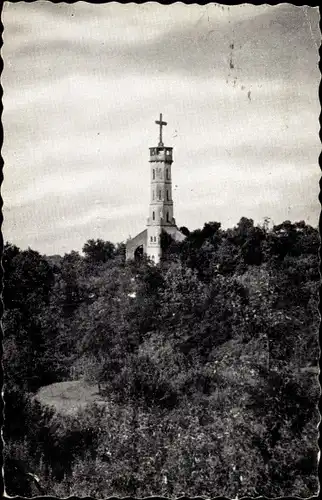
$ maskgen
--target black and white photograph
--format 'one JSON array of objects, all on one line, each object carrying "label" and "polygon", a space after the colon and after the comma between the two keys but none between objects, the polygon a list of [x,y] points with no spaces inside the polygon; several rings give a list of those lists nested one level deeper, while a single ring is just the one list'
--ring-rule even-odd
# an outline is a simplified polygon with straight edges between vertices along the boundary
[{"label": "black and white photograph", "polygon": [[290,4],[195,4],[54,2],[39,0],[31,2],[4,2],[2,9],[2,124],[4,136],[1,152],[3,162],[2,201],[2,270],[3,464],[4,496],[90,497],[99,500],[111,497],[192,497],[311,498],[318,495],[319,435],[319,286],[320,153],[319,50],[321,42],[319,7]]}]

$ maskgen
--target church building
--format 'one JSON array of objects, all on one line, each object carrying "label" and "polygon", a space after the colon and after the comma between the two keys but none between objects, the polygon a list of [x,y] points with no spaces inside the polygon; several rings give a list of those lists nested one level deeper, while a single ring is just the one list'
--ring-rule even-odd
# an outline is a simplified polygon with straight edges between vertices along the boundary
[{"label": "church building", "polygon": [[150,147],[150,196],[149,213],[146,229],[133,238],[129,239],[126,244],[126,260],[135,259],[144,254],[148,256],[155,264],[159,263],[162,255],[161,242],[161,236],[162,232],[167,232],[174,240],[181,241],[186,238],[177,227],[175,221],[174,217],[172,193],[172,176],[173,148],[164,146],[162,138],[162,127],[168,124],[162,120],[162,114],[160,114],[160,119],[155,122],[159,127],[159,142],[157,147]]}]

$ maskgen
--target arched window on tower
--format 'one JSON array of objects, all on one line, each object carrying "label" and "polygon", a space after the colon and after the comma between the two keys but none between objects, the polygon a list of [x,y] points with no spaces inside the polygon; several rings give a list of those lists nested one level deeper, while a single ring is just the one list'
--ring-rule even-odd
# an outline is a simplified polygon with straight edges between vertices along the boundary
[{"label": "arched window on tower", "polygon": [[160,189],[159,191],[159,200],[163,199],[162,198],[162,193]]},{"label": "arched window on tower", "polygon": [[153,181],[155,178],[155,169],[153,169],[152,173]]},{"label": "arched window on tower", "polygon": [[153,210],[152,215],[153,220],[155,220],[155,213]]},{"label": "arched window on tower", "polygon": [[169,222],[170,222],[169,217],[169,212],[167,212],[166,217],[166,221]]},{"label": "arched window on tower", "polygon": [[169,191],[167,189],[167,201],[169,201]]},{"label": "arched window on tower", "polygon": [[169,171],[167,167],[166,172],[166,179],[169,180]]},{"label": "arched window on tower", "polygon": [[153,201],[155,198],[155,192],[153,189],[152,197]]}]

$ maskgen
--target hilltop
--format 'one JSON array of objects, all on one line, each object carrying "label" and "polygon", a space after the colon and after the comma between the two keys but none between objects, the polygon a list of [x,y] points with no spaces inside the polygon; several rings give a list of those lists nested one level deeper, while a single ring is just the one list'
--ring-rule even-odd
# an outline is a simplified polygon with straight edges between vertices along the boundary
[{"label": "hilltop", "polygon": [[[23,251],[11,244],[5,246],[3,263],[5,316],[4,362],[6,377],[6,457],[26,461],[39,478],[46,494],[106,496],[192,495],[215,496],[311,496],[317,492],[317,436],[319,383],[316,376],[319,352],[317,334],[319,323],[318,305],[319,267],[318,259],[319,231],[303,222],[288,222],[269,228],[266,224],[255,226],[252,220],[243,218],[235,228],[223,230],[217,222],[206,223],[202,229],[190,232],[182,243],[163,235],[163,259],[157,267],[144,258],[125,263],[124,246],[91,239],[84,245],[82,257],[76,251],[51,260],[30,249]],[[7,473],[7,490],[13,494],[27,494],[17,488],[13,472]]]}]

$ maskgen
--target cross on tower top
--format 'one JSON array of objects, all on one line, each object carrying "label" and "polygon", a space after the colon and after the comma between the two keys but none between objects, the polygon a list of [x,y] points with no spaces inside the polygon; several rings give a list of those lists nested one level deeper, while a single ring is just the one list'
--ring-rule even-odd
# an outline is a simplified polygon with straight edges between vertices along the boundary
[{"label": "cross on tower top", "polygon": [[160,130],[159,135],[159,147],[163,147],[162,136],[162,126],[166,126],[168,122],[162,121],[162,113],[160,113],[160,119],[154,122],[158,125],[159,125]]}]

